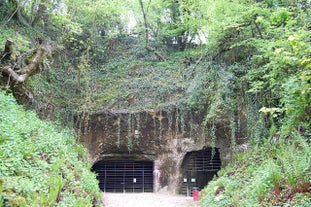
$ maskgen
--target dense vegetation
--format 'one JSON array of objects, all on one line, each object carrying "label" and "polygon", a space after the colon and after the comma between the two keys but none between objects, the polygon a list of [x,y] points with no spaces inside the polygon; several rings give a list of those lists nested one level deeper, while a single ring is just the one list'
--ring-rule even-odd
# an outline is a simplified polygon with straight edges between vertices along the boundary
[{"label": "dense vegetation", "polygon": [[[52,1],[38,0],[5,0],[0,3],[0,46],[3,50],[0,65],[1,84],[28,107],[34,109],[41,117],[60,120],[68,125],[80,126],[96,110],[108,110],[112,112],[118,110],[146,110],[151,108],[159,111],[176,109],[202,115],[202,127],[207,129],[210,138],[215,141],[218,123],[229,123],[230,129],[232,151],[236,151],[238,136],[245,136],[245,141],[250,145],[248,151],[243,154],[237,154],[232,163],[222,172],[223,176],[211,183],[204,191],[203,204],[218,206],[280,206],[285,205],[308,206],[310,199],[311,164],[309,159],[311,128],[311,2],[307,0],[217,0],[121,0],[103,1],[97,0],[60,0]],[[40,65],[33,64],[36,56],[40,56]],[[247,126],[246,132],[241,132],[242,124]],[[24,80],[25,74],[30,71],[29,76]]]},{"label": "dense vegetation", "polygon": [[11,95],[7,95],[2,91],[0,91],[0,177],[0,205],[4,207],[17,206],[78,206],[82,207],[91,206],[101,206],[101,194],[98,187],[98,183],[94,174],[90,172],[90,166],[85,148],[76,143],[76,136],[68,130],[62,130],[54,124],[39,120],[34,112],[27,112],[19,105],[17,105],[15,100]]},{"label": "dense vegetation", "polygon": [[[220,177],[211,182],[202,192],[202,202],[204,206],[311,206],[311,190],[310,129],[311,119],[310,106],[311,100],[310,39],[311,35],[310,28],[310,1],[267,1],[256,5],[249,10],[238,15],[234,13],[235,21],[230,23],[223,31],[224,36],[219,36],[216,43],[219,48],[234,51],[235,59],[227,65],[227,70],[233,68],[233,75],[229,78],[238,80],[233,87],[237,88],[237,83],[243,81],[247,83],[246,90],[243,95],[249,102],[248,107],[248,121],[249,127],[248,132],[251,145],[242,153],[236,153],[232,163],[219,173]],[[235,93],[227,104],[232,107],[232,102],[242,94]],[[254,109],[258,112],[250,113]]]},{"label": "dense vegetation", "polygon": [[203,206],[213,207],[234,206],[244,207],[253,206],[279,206],[302,207],[309,207],[311,202],[310,185],[311,145],[302,137],[296,134],[293,138],[286,140],[281,140],[277,142],[267,139],[258,147],[252,146],[245,152],[236,154],[234,161],[219,172],[220,177],[210,182],[208,186],[201,192]]}]

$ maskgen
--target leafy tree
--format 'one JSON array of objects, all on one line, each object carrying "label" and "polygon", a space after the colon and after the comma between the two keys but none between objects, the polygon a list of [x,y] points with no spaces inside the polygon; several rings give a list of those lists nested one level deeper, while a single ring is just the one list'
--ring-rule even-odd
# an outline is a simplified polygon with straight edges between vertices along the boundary
[{"label": "leafy tree", "polygon": [[195,38],[198,38],[199,33],[202,28],[204,24],[204,17],[202,13],[199,9],[200,5],[200,1],[184,0],[172,0],[168,1],[163,1],[163,11],[160,15],[164,18],[160,24],[163,27],[160,38],[168,45],[172,46],[176,45],[178,50],[182,51],[186,48],[188,44],[193,42]]}]

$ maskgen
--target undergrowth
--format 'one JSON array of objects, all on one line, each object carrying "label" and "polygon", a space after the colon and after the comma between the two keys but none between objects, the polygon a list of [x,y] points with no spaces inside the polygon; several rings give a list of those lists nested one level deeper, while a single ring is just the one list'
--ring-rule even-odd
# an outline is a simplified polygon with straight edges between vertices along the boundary
[{"label": "undergrowth", "polygon": [[311,143],[305,138],[297,134],[292,137],[285,139],[274,141],[270,139],[266,139],[263,144],[256,147],[254,146],[250,148],[245,152],[236,154],[233,162],[219,172],[219,178],[213,180],[209,184],[201,193],[201,201],[203,206],[214,207],[223,207],[227,206],[246,207],[267,206],[310,207],[311,201]]},{"label": "undergrowth", "polygon": [[101,194],[99,190],[97,181],[94,174],[90,172],[90,165],[87,160],[87,152],[83,147],[76,143],[75,136],[71,131],[62,129],[54,124],[38,119],[35,113],[25,111],[21,106],[17,105],[15,99],[10,95],[6,95],[4,91],[0,91],[0,196],[0,206],[6,207],[17,206],[79,206],[83,207],[92,206],[101,206],[100,200]]}]

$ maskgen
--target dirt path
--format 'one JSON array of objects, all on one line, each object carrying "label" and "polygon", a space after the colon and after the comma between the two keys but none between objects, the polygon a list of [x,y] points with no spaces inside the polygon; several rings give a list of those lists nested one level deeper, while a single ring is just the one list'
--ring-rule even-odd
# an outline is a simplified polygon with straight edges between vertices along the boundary
[{"label": "dirt path", "polygon": [[173,195],[166,193],[126,193],[104,193],[103,195],[103,199],[105,206],[106,207],[200,207],[199,203],[198,202],[194,202],[192,198],[179,195]]}]

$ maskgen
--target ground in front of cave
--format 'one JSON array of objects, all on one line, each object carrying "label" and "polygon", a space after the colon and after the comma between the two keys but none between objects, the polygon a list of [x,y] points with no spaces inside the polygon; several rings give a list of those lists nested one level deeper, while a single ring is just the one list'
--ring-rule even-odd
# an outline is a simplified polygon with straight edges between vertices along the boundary
[{"label": "ground in front of cave", "polygon": [[193,201],[193,197],[188,197],[181,195],[173,195],[167,192],[160,192],[156,193],[103,193],[103,200],[105,207],[200,207],[199,201]]}]

